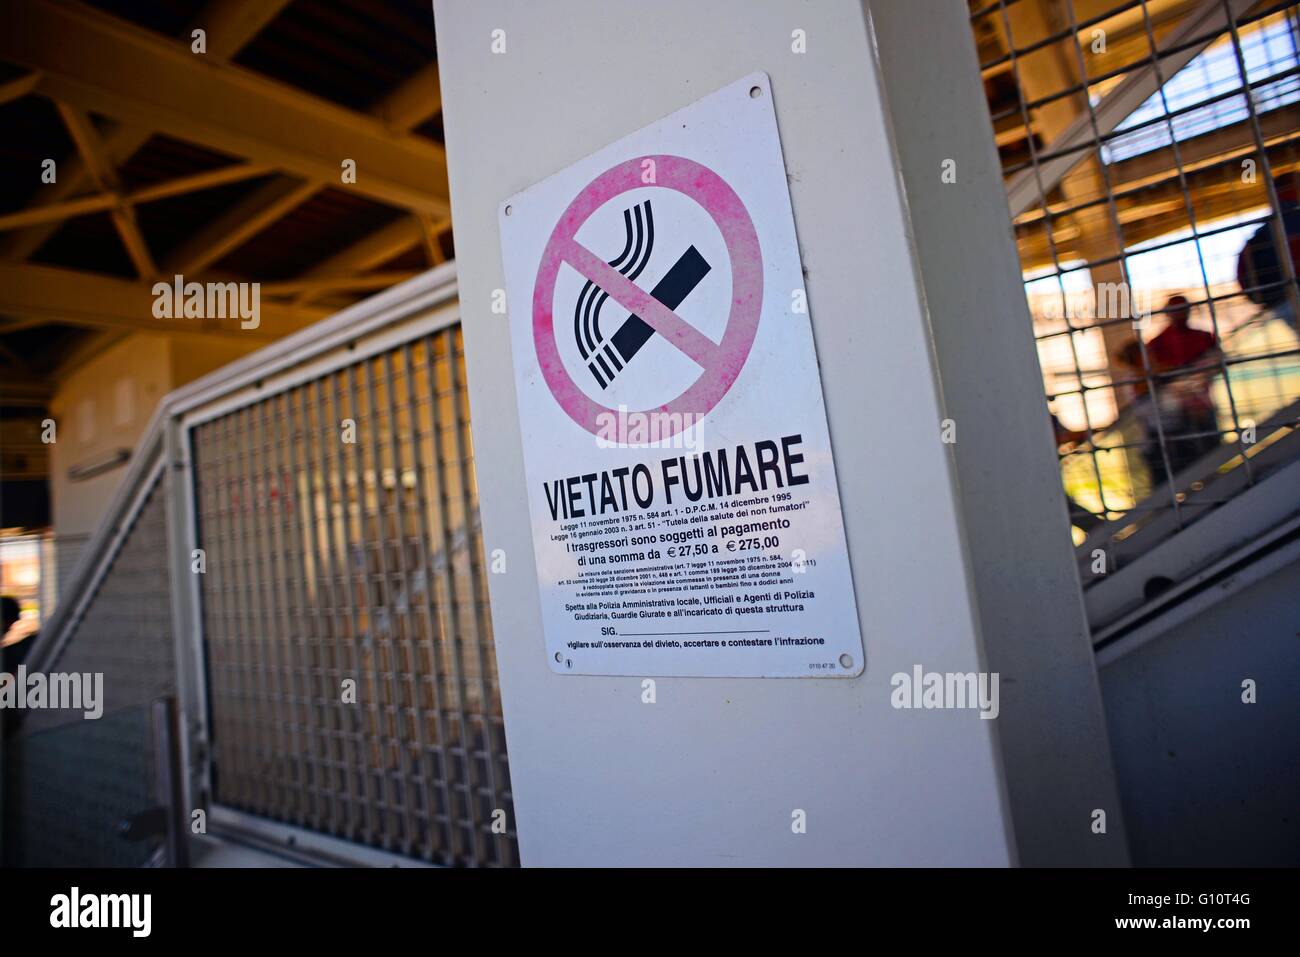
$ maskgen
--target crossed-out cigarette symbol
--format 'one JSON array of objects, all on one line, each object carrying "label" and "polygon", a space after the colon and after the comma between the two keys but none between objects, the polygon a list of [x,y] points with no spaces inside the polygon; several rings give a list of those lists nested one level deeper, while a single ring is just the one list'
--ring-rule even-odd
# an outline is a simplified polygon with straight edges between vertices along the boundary
[{"label": "crossed-out cigarette symbol", "polygon": [[[763,305],[763,258],[754,224],[745,205],[734,189],[713,170],[682,156],[659,154],[630,158],[604,171],[578,193],[559,216],[539,262],[533,293],[533,336],[538,368],[557,404],[576,424],[595,435],[602,435],[604,417],[613,410],[576,384],[560,351],[557,334],[574,335],[583,361],[603,391],[655,334],[699,366],[699,375],[679,393],[653,404],[652,409],[669,417],[704,416],[722,400],[742,372],[757,333]],[[654,243],[653,211],[649,201],[627,207],[623,219],[630,238],[624,251],[611,262],[576,240],[577,230],[611,199],[647,186],[640,176],[645,163],[653,163],[658,172],[654,187],[677,193],[701,207],[719,229],[730,266],[730,303],[721,341],[715,341],[675,311],[712,268],[696,248],[689,246],[651,292],[640,287],[630,278],[644,269]],[[574,270],[587,282],[574,310],[572,331],[566,303],[557,328],[556,282],[562,266]],[[605,298],[612,298],[630,315],[611,336],[598,330],[599,308]]]},{"label": "crossed-out cigarette symbol", "polygon": [[[654,334],[654,329],[634,313],[606,340],[600,325],[601,311],[610,294],[588,278],[577,300],[574,311],[574,335],[579,351],[589,370],[603,391]],[[655,241],[653,211],[650,199],[623,211],[626,239],[624,249],[608,264],[630,280],[635,281],[648,265]],[[650,295],[669,309],[676,309],[711,269],[710,265],[691,244],[651,291]]]}]

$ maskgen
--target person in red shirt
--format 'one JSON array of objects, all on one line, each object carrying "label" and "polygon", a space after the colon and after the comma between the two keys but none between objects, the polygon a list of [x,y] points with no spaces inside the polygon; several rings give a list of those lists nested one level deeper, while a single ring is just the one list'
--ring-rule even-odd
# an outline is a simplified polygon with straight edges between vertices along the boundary
[{"label": "person in red shirt", "polygon": [[1147,344],[1147,352],[1155,366],[1153,371],[1168,371],[1196,364],[1204,364],[1207,358],[1210,363],[1217,362],[1217,341],[1213,334],[1193,329],[1189,325],[1191,308],[1188,299],[1180,294],[1168,298],[1164,310],[1170,325]]},{"label": "person in red shirt", "polygon": [[[1156,388],[1159,398],[1160,423],[1164,433],[1171,471],[1176,474],[1220,444],[1217,411],[1211,392],[1212,377],[1218,369],[1219,349],[1216,337],[1211,333],[1190,328],[1191,305],[1185,296],[1175,295],[1167,301],[1163,311],[1168,318],[1168,327],[1146,344],[1147,361],[1156,377]],[[1163,473],[1163,462],[1149,461],[1156,483],[1167,478]],[[1155,448],[1154,459],[1159,460],[1159,449]],[[1149,429],[1154,434],[1154,422]]]}]

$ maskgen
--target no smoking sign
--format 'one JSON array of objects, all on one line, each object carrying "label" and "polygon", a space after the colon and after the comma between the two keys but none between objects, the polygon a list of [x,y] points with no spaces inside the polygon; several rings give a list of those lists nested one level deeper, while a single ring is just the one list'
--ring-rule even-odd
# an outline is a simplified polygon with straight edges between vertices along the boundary
[{"label": "no smoking sign", "polygon": [[619,141],[501,203],[499,216],[531,523],[548,665],[561,674],[793,677],[851,677],[863,672],[864,656],[818,370],[770,84],[765,74],[753,74]]},{"label": "no smoking sign", "polygon": [[[630,159],[605,171],[580,192],[559,219],[543,254],[533,294],[533,334],[539,366],[555,399],[577,424],[597,435],[613,410],[574,381],[559,351],[569,340],[556,330],[556,310],[567,321],[567,300],[557,303],[556,286],[561,267],[568,266],[584,283],[574,308],[572,340],[594,382],[603,391],[634,374],[627,371],[647,341],[657,335],[697,366],[700,374],[682,392],[639,412],[666,412],[666,426],[696,421],[718,403],[738,377],[755,339],[762,306],[763,275],[761,251],[754,225],[742,200],[720,176],[702,164],[678,155],[655,155]],[[731,278],[724,330],[718,343],[674,311],[714,269],[695,246],[680,214],[665,222],[664,208],[680,208],[683,203],[694,203],[709,215],[722,236]],[[627,238],[622,251],[609,263],[576,239],[577,232],[599,211],[617,211],[620,199],[649,187],[668,193],[657,200],[649,197],[622,210]],[[660,280],[648,290],[635,282],[655,251],[654,209],[661,210],[658,245],[686,246]],[[627,313],[608,337],[600,322],[602,307],[611,299]],[[658,378],[652,361],[642,360],[637,366],[638,378]]]}]

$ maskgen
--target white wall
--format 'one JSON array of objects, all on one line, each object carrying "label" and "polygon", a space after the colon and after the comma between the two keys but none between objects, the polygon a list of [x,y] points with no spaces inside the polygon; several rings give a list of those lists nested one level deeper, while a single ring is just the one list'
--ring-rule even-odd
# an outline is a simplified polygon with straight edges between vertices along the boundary
[{"label": "white wall", "polygon": [[[992,724],[971,711],[901,711],[890,707],[890,677],[917,664],[938,671],[977,671],[983,658],[949,448],[940,443],[936,370],[864,13],[849,0],[803,5],[668,0],[650,6],[581,0],[548,4],[436,0],[435,6],[479,487],[487,549],[505,549],[509,573],[489,576],[521,851],[525,864],[759,864],[1000,865],[1015,860]],[[642,705],[639,680],[555,675],[544,661],[506,320],[490,312],[492,290],[504,287],[496,215],[498,202],[581,157],[757,69],[769,73],[784,148],[837,464],[868,671],[857,680],[658,679],[658,704]],[[791,30],[806,30],[808,54],[791,53]],[[492,30],[506,30],[507,54],[490,53]],[[807,811],[807,834],[791,833],[792,810]]]},{"label": "white wall", "polygon": [[[996,725],[1022,865],[1115,865],[1127,861],[1125,835],[1091,641],[1078,578],[1057,457],[1000,169],[965,4],[946,0],[873,3],[873,20],[935,348],[945,414],[953,419],[958,439],[953,446],[963,527],[988,665],[1001,676],[1003,716]],[[1106,834],[1093,830],[1096,809],[1107,812]],[[946,161],[954,163],[955,182],[943,183],[940,175]]]},{"label": "white wall", "polygon": [[126,464],[85,480],[71,481],[68,468],[95,461],[121,447],[133,452],[159,401],[167,392],[253,351],[259,344],[254,340],[132,334],[104,350],[59,381],[49,409],[57,424],[57,441],[50,449],[50,485],[54,528],[57,535],[85,535],[94,531],[126,472]]},{"label": "white wall", "polygon": [[[1229,581],[1213,589],[1228,597],[1102,666],[1101,678],[1134,861],[1139,866],[1192,867],[1295,866],[1300,857],[1300,675],[1300,560],[1292,562],[1238,591]],[[1244,703],[1242,682],[1255,681],[1256,703]],[[1234,577],[1252,574],[1243,568]]]},{"label": "white wall", "polygon": [[173,387],[169,342],[164,336],[137,334],[124,339],[98,355],[59,382],[49,408],[57,424],[57,439],[50,451],[52,512],[55,531],[57,535],[79,535],[92,533],[126,472],[126,464],[83,481],[72,481],[68,474],[69,468],[98,460],[118,448],[134,449],[158,401]]}]

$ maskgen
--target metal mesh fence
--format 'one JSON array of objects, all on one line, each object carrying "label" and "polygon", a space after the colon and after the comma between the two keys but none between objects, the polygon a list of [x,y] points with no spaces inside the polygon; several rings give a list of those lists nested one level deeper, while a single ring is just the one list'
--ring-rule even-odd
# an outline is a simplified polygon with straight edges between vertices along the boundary
[{"label": "metal mesh fence", "polygon": [[43,599],[42,615],[47,618],[52,612],[59,599],[67,597],[67,590],[72,579],[73,573],[90,538],[88,534],[80,535],[59,535],[50,537],[48,560],[42,574],[42,585],[48,596]]},{"label": "metal mesh fence", "polygon": [[118,835],[121,822],[153,804],[153,761],[150,734],[150,706],[153,699],[175,693],[164,501],[156,477],[133,523],[79,621],[74,625],[60,654],[46,666],[46,674],[102,674],[102,718],[87,719],[83,710],[24,710],[5,713],[6,737],[4,752],[4,857],[7,866],[139,866],[146,862],[153,848],[126,842]]},{"label": "metal mesh fence", "polygon": [[119,834],[123,822],[153,806],[154,769],[151,742],[150,705],[129,707],[94,720],[82,720],[23,734],[5,743],[4,863],[6,867],[137,867],[147,864],[155,848],[150,842],[128,842]]},{"label": "metal mesh fence", "polygon": [[1300,246],[1300,197],[1296,196],[1300,116],[1300,5],[1242,0],[971,0],[971,19],[1011,208],[1077,542],[1088,546],[1123,540],[1147,525],[1177,530],[1300,455],[1300,348],[1295,253]]},{"label": "metal mesh fence", "polygon": [[200,581],[208,675],[214,797],[218,804],[443,865],[516,865],[518,858],[479,525],[460,330],[458,324],[194,426],[192,435],[199,533],[207,568]]},{"label": "metal mesh fence", "polygon": [[[136,706],[146,706],[155,699],[176,694],[176,678],[171,614],[165,503],[159,480],[155,479],[127,536],[78,623],[73,628],[59,656],[47,665],[51,672],[103,673],[104,711],[117,711]],[[83,720],[79,711],[32,711],[23,717],[25,732]]]}]

